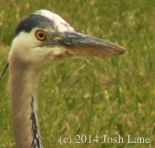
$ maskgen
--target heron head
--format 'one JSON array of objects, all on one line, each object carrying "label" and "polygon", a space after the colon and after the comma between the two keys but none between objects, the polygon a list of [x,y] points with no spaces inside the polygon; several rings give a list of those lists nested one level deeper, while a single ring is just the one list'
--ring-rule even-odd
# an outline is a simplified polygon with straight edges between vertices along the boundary
[{"label": "heron head", "polygon": [[125,53],[125,49],[122,47],[107,41],[103,40],[93,37],[77,32],[67,23],[58,15],[46,10],[40,10],[35,13],[27,17],[20,22],[17,28],[10,52],[10,59],[15,59],[22,64],[29,65],[47,66],[49,65],[58,59],[61,59],[62,57],[75,56],[106,56],[117,55]]}]

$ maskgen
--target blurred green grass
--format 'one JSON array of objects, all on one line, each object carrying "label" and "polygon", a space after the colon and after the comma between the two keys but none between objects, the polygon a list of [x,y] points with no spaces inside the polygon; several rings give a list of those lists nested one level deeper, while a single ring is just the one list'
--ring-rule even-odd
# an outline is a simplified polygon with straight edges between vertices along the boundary
[{"label": "blurred green grass", "polygon": [[[155,147],[155,111],[154,107],[155,101],[155,57],[154,59],[155,51],[154,46],[155,36],[155,32],[154,28],[155,24],[155,14],[154,1],[139,0],[135,2],[132,0],[128,1],[118,0],[114,1],[110,0],[64,0],[58,1],[42,0],[27,0],[20,1],[18,0],[0,1],[0,71],[3,71],[5,63],[6,64],[11,41],[13,37],[15,29],[18,23],[22,18],[35,11],[43,8],[55,12],[61,16],[74,27],[77,31],[98,37],[107,39],[113,42],[120,44],[128,49],[127,53],[121,56],[104,58],[98,58],[90,57],[64,60],[62,63],[54,65],[50,68],[46,70],[42,82],[42,86],[40,104],[41,132],[43,139],[44,146],[48,148],[61,146],[58,140],[62,134],[71,136],[80,135],[99,135],[100,139],[102,135],[106,135],[112,137],[119,135],[125,138],[128,134],[133,137],[149,137],[152,141],[148,144],[130,144],[126,143],[118,144],[100,144],[102,142],[89,144],[78,144],[72,143],[70,146],[66,145],[63,147],[100,147],[115,148],[120,147],[151,148]],[[0,83],[0,147],[5,148],[15,148],[12,128],[11,113],[11,108],[8,90],[8,71]]]}]

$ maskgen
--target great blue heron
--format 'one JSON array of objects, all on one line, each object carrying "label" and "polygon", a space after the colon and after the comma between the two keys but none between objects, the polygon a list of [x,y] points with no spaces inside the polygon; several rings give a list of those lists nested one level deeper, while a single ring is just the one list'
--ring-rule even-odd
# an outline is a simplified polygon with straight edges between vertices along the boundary
[{"label": "great blue heron", "polygon": [[9,68],[10,72],[9,77],[9,87],[12,105],[14,131],[17,148],[43,148],[42,143],[40,138],[40,134],[38,120],[38,94],[40,87],[40,82],[42,74],[44,69],[59,60],[63,57],[80,56],[104,56],[117,55],[125,53],[125,49],[122,47],[106,41],[76,32],[75,30],[58,15],[46,10],[40,10],[30,15],[21,21],[18,26],[16,30],[9,55]]}]

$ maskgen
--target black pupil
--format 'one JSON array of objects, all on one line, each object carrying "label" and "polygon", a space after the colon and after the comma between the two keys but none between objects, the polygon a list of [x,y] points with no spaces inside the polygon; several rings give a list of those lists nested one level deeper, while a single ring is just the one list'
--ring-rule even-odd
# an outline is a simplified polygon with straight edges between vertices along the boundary
[{"label": "black pupil", "polygon": [[42,33],[40,33],[38,34],[40,38],[44,38],[44,34]]}]

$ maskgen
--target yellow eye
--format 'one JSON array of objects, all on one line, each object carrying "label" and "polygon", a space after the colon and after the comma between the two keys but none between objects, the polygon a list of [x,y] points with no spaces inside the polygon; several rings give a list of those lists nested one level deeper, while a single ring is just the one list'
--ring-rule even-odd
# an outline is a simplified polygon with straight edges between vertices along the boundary
[{"label": "yellow eye", "polygon": [[35,34],[36,38],[41,41],[44,41],[46,38],[46,33],[45,32],[41,30],[37,30]]}]

